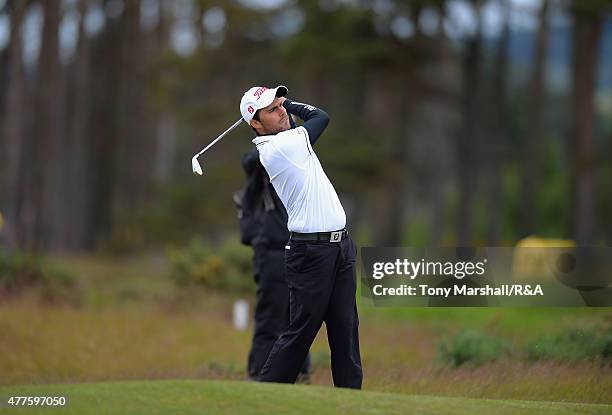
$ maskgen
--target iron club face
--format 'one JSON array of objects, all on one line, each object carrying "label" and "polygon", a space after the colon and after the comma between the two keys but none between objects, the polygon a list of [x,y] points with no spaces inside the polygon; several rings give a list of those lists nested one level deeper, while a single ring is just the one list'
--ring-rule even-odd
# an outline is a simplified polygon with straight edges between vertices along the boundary
[{"label": "iron club face", "polygon": [[193,172],[199,175],[203,175],[203,171],[197,157],[193,157],[192,160],[192,168]]}]

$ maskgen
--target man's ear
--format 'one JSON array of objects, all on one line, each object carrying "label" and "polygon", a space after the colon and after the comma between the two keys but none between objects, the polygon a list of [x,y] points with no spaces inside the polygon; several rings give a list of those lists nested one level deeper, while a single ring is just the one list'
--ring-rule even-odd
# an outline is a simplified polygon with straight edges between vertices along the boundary
[{"label": "man's ear", "polygon": [[259,120],[253,119],[250,121],[250,125],[257,130],[262,128],[263,127],[262,123]]}]

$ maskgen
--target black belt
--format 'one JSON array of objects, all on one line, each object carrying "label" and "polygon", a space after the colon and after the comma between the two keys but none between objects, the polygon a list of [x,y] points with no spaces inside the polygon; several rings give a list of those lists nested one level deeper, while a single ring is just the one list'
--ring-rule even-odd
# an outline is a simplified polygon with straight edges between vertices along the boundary
[{"label": "black belt", "polygon": [[336,242],[340,242],[348,237],[348,232],[345,228],[339,231],[327,232],[304,233],[292,232],[290,234],[290,240],[297,241],[315,241]]}]

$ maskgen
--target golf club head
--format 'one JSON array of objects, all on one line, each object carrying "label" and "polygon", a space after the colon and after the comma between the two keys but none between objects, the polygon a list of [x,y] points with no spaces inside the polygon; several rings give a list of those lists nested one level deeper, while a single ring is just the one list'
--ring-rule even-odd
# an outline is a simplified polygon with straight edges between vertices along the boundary
[{"label": "golf club head", "polygon": [[198,157],[193,157],[192,160],[192,168],[193,172],[199,175],[202,175],[203,173],[201,166],[197,158]]}]

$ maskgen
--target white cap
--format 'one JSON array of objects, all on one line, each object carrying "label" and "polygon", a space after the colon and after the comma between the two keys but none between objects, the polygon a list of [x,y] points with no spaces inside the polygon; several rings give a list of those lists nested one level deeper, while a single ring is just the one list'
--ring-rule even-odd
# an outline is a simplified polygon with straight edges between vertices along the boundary
[{"label": "white cap", "polygon": [[264,108],[271,104],[276,97],[282,97],[287,95],[288,91],[287,87],[280,85],[275,88],[269,89],[264,86],[258,86],[250,88],[243,96],[240,103],[240,110],[243,119],[249,124],[257,110]]}]

